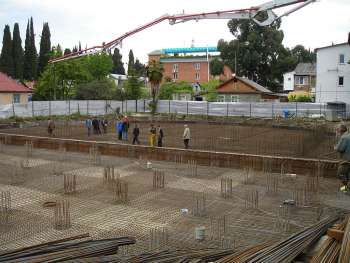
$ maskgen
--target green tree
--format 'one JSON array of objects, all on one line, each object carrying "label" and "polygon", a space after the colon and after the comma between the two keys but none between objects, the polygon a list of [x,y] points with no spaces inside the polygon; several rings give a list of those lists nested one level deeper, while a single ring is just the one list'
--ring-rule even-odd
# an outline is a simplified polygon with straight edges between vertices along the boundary
[{"label": "green tree", "polygon": [[211,75],[216,76],[221,76],[219,75],[223,74],[224,70],[224,63],[220,60],[217,58],[215,58],[210,61],[210,71]]},{"label": "green tree", "polygon": [[35,45],[35,36],[33,24],[33,20],[31,17],[27,24],[26,35],[25,43],[24,58],[24,78],[28,80],[35,80],[37,76],[37,53]]},{"label": "green tree", "polygon": [[22,41],[20,35],[19,27],[18,22],[14,24],[13,36],[12,49],[14,68],[14,78],[17,79],[23,79],[23,72],[24,52],[22,46]]},{"label": "green tree", "polygon": [[273,65],[279,64],[279,54],[284,49],[282,42],[284,36],[282,30],[279,30],[280,26],[280,21],[277,21],[272,25],[265,27],[260,26],[250,20],[231,20],[228,24],[229,30],[236,38],[234,41],[227,42],[220,40],[218,44],[218,48],[221,53],[221,56],[225,64],[229,65],[233,69],[237,68],[236,74],[240,76],[245,76],[255,81],[264,86],[267,86],[276,89],[279,84],[271,70]]},{"label": "green tree", "polygon": [[[63,61],[55,63],[46,68],[39,79],[35,89],[34,99],[38,100],[39,99],[45,100],[52,99],[68,99],[76,97],[78,85],[89,82],[106,80],[108,74],[112,68],[112,58],[108,55],[103,53],[89,56],[90,57],[83,57],[79,59]],[[51,53],[53,57],[62,56],[62,50],[59,45],[53,48]]]},{"label": "green tree", "polygon": [[315,63],[316,61],[316,54],[313,52],[309,50],[305,49],[306,48],[302,45],[298,45],[291,49],[291,54],[297,61],[297,63]]},{"label": "green tree", "polygon": [[181,82],[165,82],[165,83],[161,85],[159,92],[159,99],[164,100],[170,100],[172,99],[172,95],[176,93],[193,93],[193,90],[191,84],[187,82],[183,81]]},{"label": "green tree", "polygon": [[67,47],[64,51],[64,55],[67,55],[72,53],[72,51],[68,48]]},{"label": "green tree", "polygon": [[67,60],[69,61],[64,61],[53,64],[46,68],[39,79],[34,91],[34,99],[37,100],[56,100],[54,99],[63,100],[73,98],[76,96],[76,88],[78,84],[88,82],[93,80],[93,79],[86,66],[82,61],[76,60]]},{"label": "green tree", "polygon": [[118,48],[115,48],[113,54],[112,58],[113,62],[113,66],[112,73],[117,74],[125,75],[125,71],[124,66],[122,60],[122,56]]},{"label": "green tree", "polygon": [[206,98],[206,100],[210,102],[214,102],[217,101],[218,94],[217,89],[217,88],[220,84],[220,81],[218,80],[210,80],[209,82],[203,83],[201,85],[201,90],[202,95]]},{"label": "green tree", "polygon": [[11,34],[9,25],[5,25],[3,37],[3,42],[0,59],[0,71],[7,74],[8,75],[13,77],[14,75],[14,65],[13,60],[12,43]]},{"label": "green tree", "polygon": [[134,72],[135,68],[134,66],[135,64],[133,52],[131,49],[129,52],[128,68],[127,74],[130,75],[133,73],[136,73]]},{"label": "green tree", "polygon": [[43,24],[42,35],[41,33],[40,50],[39,55],[38,70],[38,74],[40,77],[40,75],[44,70],[47,65],[50,58],[51,44],[51,35],[48,23],[47,22]]},{"label": "green tree", "polygon": [[100,80],[95,80],[91,81],[91,82],[78,84],[77,87],[76,99],[87,100],[108,100],[112,99],[116,89],[116,86],[114,81],[107,79],[104,79]]},{"label": "green tree", "polygon": [[163,76],[164,68],[161,62],[152,60],[146,68],[146,76],[147,76],[151,86],[151,93],[152,101],[150,105],[152,110],[152,114],[154,114],[156,110],[157,103],[160,83],[161,83]]},{"label": "green tree", "polygon": [[134,68],[136,76],[144,77],[146,72],[145,73],[146,69],[145,65],[141,63],[137,58],[134,65]]},{"label": "green tree", "polygon": [[132,76],[131,74],[126,82],[124,82],[124,89],[126,94],[126,98],[132,100],[136,100],[140,98],[142,90],[141,91],[142,84],[134,74]]},{"label": "green tree", "polygon": [[91,75],[93,79],[101,80],[102,79],[106,78],[108,74],[112,71],[113,66],[113,62],[111,56],[105,53],[100,53],[102,54],[98,54],[91,56],[86,56],[81,59],[82,62],[85,63],[88,71]]}]

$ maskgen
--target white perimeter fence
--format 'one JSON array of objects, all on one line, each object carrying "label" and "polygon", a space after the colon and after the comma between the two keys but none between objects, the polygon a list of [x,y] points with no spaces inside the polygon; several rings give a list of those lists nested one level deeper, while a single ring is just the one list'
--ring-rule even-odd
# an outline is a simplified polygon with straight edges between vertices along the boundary
[{"label": "white perimeter fence", "polygon": [[[256,102],[248,103],[244,102],[240,103],[183,101],[159,100],[157,108],[157,113],[165,113],[189,115],[222,116],[236,116],[253,117],[268,118],[280,116],[284,116],[287,111],[290,117],[314,117],[325,116],[327,111],[330,111],[326,104],[318,103],[302,103]],[[17,103],[0,106],[0,118],[7,118],[12,116],[25,117],[60,115],[70,115],[78,112],[83,115],[101,115],[115,113],[118,107],[121,113],[137,113],[150,112],[149,100],[108,101],[102,100],[72,100],[68,101],[35,101],[24,104]],[[347,105],[346,110],[342,109],[337,112],[344,117],[349,117],[349,105]]]}]

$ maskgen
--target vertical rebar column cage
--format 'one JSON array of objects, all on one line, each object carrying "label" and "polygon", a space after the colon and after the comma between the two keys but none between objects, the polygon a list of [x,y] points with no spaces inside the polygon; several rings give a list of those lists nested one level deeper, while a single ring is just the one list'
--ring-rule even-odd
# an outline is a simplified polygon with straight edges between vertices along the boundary
[{"label": "vertical rebar column cage", "polygon": [[5,225],[9,223],[12,210],[11,203],[11,193],[8,191],[5,191],[1,192],[0,213],[0,225]]},{"label": "vertical rebar column cage", "polygon": [[70,204],[69,200],[60,200],[56,201],[56,204],[54,212],[54,227],[59,230],[62,230],[67,229],[71,227],[71,219]]}]

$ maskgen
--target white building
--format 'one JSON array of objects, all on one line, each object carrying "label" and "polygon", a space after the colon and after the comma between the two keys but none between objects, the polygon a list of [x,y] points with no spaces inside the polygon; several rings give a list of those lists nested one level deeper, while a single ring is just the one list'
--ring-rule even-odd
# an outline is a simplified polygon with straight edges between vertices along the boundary
[{"label": "white building", "polygon": [[316,102],[335,102],[333,101],[344,102],[350,105],[350,64],[347,63],[350,61],[350,45],[346,43],[329,46],[316,49],[317,56],[316,77]]},{"label": "white building", "polygon": [[283,90],[286,91],[303,91],[314,94],[315,90],[315,85],[316,65],[313,63],[299,63],[294,70],[295,71],[285,73],[283,76],[284,80]]}]

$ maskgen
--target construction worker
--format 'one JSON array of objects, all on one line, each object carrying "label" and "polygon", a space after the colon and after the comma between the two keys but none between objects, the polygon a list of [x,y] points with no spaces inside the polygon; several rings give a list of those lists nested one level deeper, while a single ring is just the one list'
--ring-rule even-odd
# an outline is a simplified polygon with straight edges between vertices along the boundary
[{"label": "construction worker", "polygon": [[158,125],[157,132],[158,136],[157,140],[158,138],[157,143],[158,147],[162,147],[163,145],[163,141],[164,133],[160,125]]},{"label": "construction worker", "polygon": [[53,135],[54,130],[55,128],[55,124],[53,120],[49,119],[48,122],[48,133],[51,138]]},{"label": "construction worker", "polygon": [[87,129],[88,135],[89,137],[91,135],[92,125],[92,121],[89,117],[87,120],[86,118],[85,125]]},{"label": "construction worker", "polygon": [[149,138],[150,146],[153,147],[155,146],[156,136],[156,131],[157,133],[155,126],[154,128],[154,124],[151,124],[150,130],[149,131],[150,133]]},{"label": "construction worker", "polygon": [[189,142],[191,138],[189,126],[188,128],[188,125],[185,124],[184,127],[183,139],[184,141],[185,149],[188,149],[189,147]]},{"label": "construction worker", "polygon": [[340,153],[342,160],[339,165],[338,168],[337,174],[338,178],[342,181],[341,191],[345,193],[349,194],[349,183],[350,175],[349,177],[350,169],[350,133],[346,132],[348,131],[346,125],[342,124],[336,129],[336,134],[339,139],[339,140],[334,148],[336,151]]},{"label": "construction worker", "polygon": [[136,144],[134,143],[140,144],[139,137],[140,132],[139,128],[137,124],[135,124],[133,131],[133,139],[132,144]]}]

